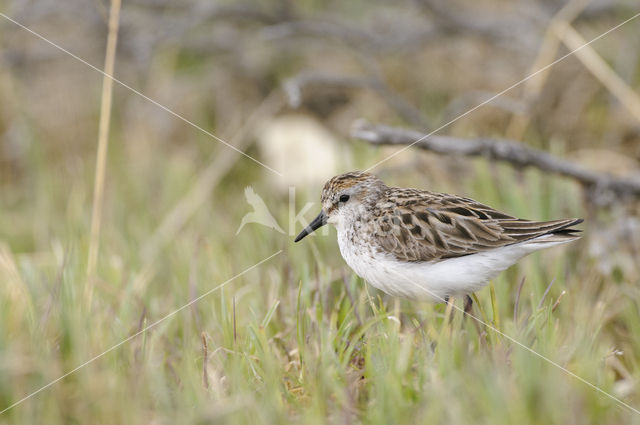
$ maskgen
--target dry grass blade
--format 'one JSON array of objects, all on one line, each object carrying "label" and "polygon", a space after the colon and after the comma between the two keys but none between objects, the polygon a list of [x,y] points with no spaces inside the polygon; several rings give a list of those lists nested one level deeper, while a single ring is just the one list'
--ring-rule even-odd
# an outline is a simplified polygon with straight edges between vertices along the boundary
[{"label": "dry grass blade", "polygon": [[540,300],[537,307],[538,310],[542,308],[544,301],[546,298],[551,288],[555,282],[555,278],[551,280],[551,281],[546,288],[541,299]]},{"label": "dry grass blade", "polygon": [[236,311],[236,298],[235,295],[232,299],[233,301],[233,336],[234,344],[237,343],[237,330]]},{"label": "dry grass blade", "polygon": [[113,75],[114,71],[120,8],[121,4],[120,0],[112,0],[111,4],[108,27],[108,34],[105,58],[104,75],[103,80],[98,138],[98,149],[97,153],[91,226],[87,271],[88,280],[85,292],[87,303],[90,309],[93,290],[95,270],[98,256],[103,203],[106,167],[106,157],[107,153],[113,89],[113,79],[106,76]]},{"label": "dry grass blade", "polygon": [[[530,70],[532,74],[535,70],[543,68],[545,64],[552,62],[558,51],[560,42],[556,34],[556,30],[558,23],[569,24],[582,12],[589,2],[588,0],[572,0],[559,10],[553,18],[546,31],[537,56]],[[527,106],[529,106],[537,99],[549,76],[551,70],[547,69],[535,78],[525,81],[523,89],[523,96]],[[530,114],[513,115],[506,132],[506,137],[517,140],[522,138],[532,118]]]},{"label": "dry grass blade", "polygon": [[552,312],[555,312],[560,303],[560,302],[562,298],[566,293],[566,292],[567,291],[563,290],[558,297],[552,307]]},{"label": "dry grass blade", "polygon": [[572,26],[566,24],[556,26],[556,31],[557,35],[567,47],[572,50],[584,45],[584,48],[575,51],[575,55],[592,74],[611,92],[630,113],[633,117],[640,121],[640,98],[627,83],[624,82],[619,76],[591,46],[585,45],[586,41]]},{"label": "dry grass blade", "polygon": [[513,317],[513,321],[517,324],[517,318],[520,298],[522,289],[525,282],[526,278],[524,275],[520,282],[518,287],[515,300]]},{"label": "dry grass blade", "polygon": [[499,313],[499,308],[498,308],[494,282],[492,281],[489,286],[490,291],[491,307],[492,305],[493,315],[493,322],[495,326],[498,330],[501,330],[501,325]]},{"label": "dry grass blade", "polygon": [[0,287],[0,295],[6,297],[11,303],[7,306],[14,311],[16,315],[23,315],[25,309],[30,303],[29,293],[28,288],[21,276],[20,271],[12,252],[6,244],[0,242],[0,274],[3,278],[3,283]]},{"label": "dry grass blade", "polygon": [[207,340],[205,332],[202,332],[201,335],[202,346],[203,352],[203,385],[205,389],[209,389],[209,383],[207,370],[208,358],[208,349]]}]

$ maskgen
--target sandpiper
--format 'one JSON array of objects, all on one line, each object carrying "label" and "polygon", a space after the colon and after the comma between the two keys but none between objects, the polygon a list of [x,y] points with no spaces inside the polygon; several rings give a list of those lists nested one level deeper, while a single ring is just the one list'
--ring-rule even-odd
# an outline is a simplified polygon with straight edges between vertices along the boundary
[{"label": "sandpiper", "polygon": [[452,296],[465,296],[465,312],[471,309],[471,293],[480,289],[501,272],[526,255],[538,250],[573,241],[580,237],[579,231],[570,227],[581,223],[583,219],[573,218],[540,222],[516,218],[469,198],[409,188],[390,187],[374,175],[355,171],[333,177],[325,184],[321,196],[322,212],[295,238],[296,243],[323,225],[330,223],[336,226],[339,246],[343,258],[356,273],[378,289],[390,295],[422,300],[445,301]]}]

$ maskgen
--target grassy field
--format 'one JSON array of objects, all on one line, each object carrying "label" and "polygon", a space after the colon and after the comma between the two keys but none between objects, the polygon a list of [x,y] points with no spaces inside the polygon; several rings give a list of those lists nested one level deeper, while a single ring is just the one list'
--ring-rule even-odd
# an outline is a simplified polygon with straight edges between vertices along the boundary
[{"label": "grassy field", "polygon": [[[293,219],[308,201],[316,203],[304,216],[308,221],[318,213],[321,181],[303,180],[293,173],[279,177],[116,84],[106,164],[104,202],[96,270],[88,271],[102,76],[18,28],[0,27],[2,49],[18,58],[0,70],[0,256],[0,424],[146,423],[150,424],[409,423],[432,424],[640,424],[640,329],[640,281],[637,201],[598,207],[577,182],[532,169],[520,170],[485,159],[446,158],[410,149],[374,170],[387,183],[466,195],[519,217],[539,220],[583,216],[583,239],[529,256],[478,293],[472,319],[449,307],[388,297],[364,283],[341,259],[333,229],[292,243],[302,224]],[[251,25],[216,21],[207,41],[216,41],[213,51],[201,53],[208,45],[192,33],[142,54],[137,30],[165,18],[179,23],[181,9],[143,19],[138,8],[125,5],[116,76],[254,157],[268,162],[269,156],[261,145],[260,125],[292,112],[282,97],[282,81],[296,72],[329,66],[350,72],[371,65],[361,55],[375,55],[377,39],[357,32],[338,47],[314,41],[286,40],[269,45]],[[581,62],[572,58],[558,65],[528,114],[518,139],[563,158],[588,147],[593,163],[615,173],[638,169],[637,124]],[[528,73],[537,51],[503,46],[482,34],[464,39],[445,32],[446,42],[374,58],[387,82],[433,122],[444,122],[462,97],[476,89],[496,93]],[[376,90],[321,97],[294,113],[309,116],[330,130],[344,154],[336,168],[285,157],[303,169],[317,167],[325,180],[338,170],[365,169],[393,152],[348,139],[348,124],[360,116],[376,122],[406,125],[411,109],[380,84]],[[69,33],[34,20],[33,26],[96,65],[103,60],[106,27],[85,4],[69,12],[73,19],[87,12],[96,21],[79,19]],[[516,112],[490,104],[444,131],[464,138],[490,134],[503,138]],[[238,229],[251,207],[244,198],[247,185],[261,197],[283,232],[251,222]],[[613,63],[614,52],[637,52],[637,22],[596,46]],[[359,25],[363,10],[384,17],[391,9],[354,1],[347,7],[331,2],[332,16],[353,16],[348,25]],[[608,15],[579,29],[591,38],[622,20]],[[616,66],[629,82],[628,97],[639,69],[620,56]],[[314,17],[323,6],[305,1],[300,16]],[[417,26],[414,2],[397,14]],[[278,9],[280,3],[260,2],[264,14]],[[360,51],[351,42],[374,43]],[[284,19],[294,19],[296,10],[283,11]]]},{"label": "grassy field", "polygon": [[[3,278],[0,314],[0,401],[3,408],[43,386],[274,253],[279,254],[1,415],[1,423],[33,423],[45,418],[47,423],[326,423],[444,423],[638,423],[637,415],[494,331],[442,306],[387,298],[354,276],[340,258],[334,232],[293,245],[291,236],[251,223],[235,234],[242,217],[249,210],[241,195],[246,174],[241,166],[212,195],[189,222],[148,260],[140,254],[166,206],[176,202],[192,181],[185,169],[191,158],[155,158],[164,165],[141,171],[128,169],[126,159],[114,149],[111,156],[104,226],[93,305],[89,309],[85,300],[87,242],[91,172],[68,177],[65,165],[43,162],[34,151],[32,174],[22,185],[4,191],[2,225],[5,234],[0,265]],[[588,221],[583,241],[530,256],[494,281],[495,297],[488,288],[478,293],[477,317],[587,381],[633,405],[638,403],[635,381],[639,362],[637,276],[603,276],[586,253],[590,234]],[[510,212],[536,218],[582,215],[579,187],[529,170],[519,180],[511,169],[500,167],[490,170],[481,160],[470,163],[473,177],[457,188]],[[281,223],[287,223],[288,200],[257,180],[252,183]],[[300,204],[319,195],[298,190]],[[517,313],[514,309],[518,284],[524,279]],[[403,183],[416,177],[410,172],[396,178]],[[150,192],[155,178],[163,181]]]}]

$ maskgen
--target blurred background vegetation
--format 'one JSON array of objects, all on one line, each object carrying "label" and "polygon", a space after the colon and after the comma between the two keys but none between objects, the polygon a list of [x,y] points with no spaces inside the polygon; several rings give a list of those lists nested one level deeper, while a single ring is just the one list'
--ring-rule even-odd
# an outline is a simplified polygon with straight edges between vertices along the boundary
[{"label": "blurred background vegetation", "polygon": [[[333,230],[295,245],[291,240],[303,224],[294,218],[302,210],[307,221],[317,213],[321,185],[335,173],[367,168],[397,151],[399,147],[375,147],[349,136],[358,119],[429,133],[569,52],[581,38],[588,41],[640,12],[636,0],[509,1],[505,0],[301,1],[131,0],[121,6],[114,77],[187,120],[190,124],[118,83],[114,84],[97,266],[94,274],[87,271],[103,75],[0,16],[0,411],[221,284],[226,285],[1,415],[0,423],[405,423],[640,423],[639,415],[494,332],[455,312],[450,322],[445,307],[390,298],[365,285],[341,260]],[[467,195],[523,218],[585,217],[584,238],[575,244],[533,255],[501,275],[490,289],[479,291],[475,315],[631,406],[640,406],[640,211],[637,195],[622,196],[572,179],[481,157],[444,156],[410,148],[372,170],[388,183]],[[463,139],[487,137],[517,141],[593,171],[637,184],[640,174],[640,17],[439,131]],[[108,1],[0,0],[0,11],[96,67],[103,68],[110,6]],[[282,232],[250,222],[238,231],[244,215],[254,210],[245,197],[247,185],[262,198]],[[217,141],[207,131],[279,172],[274,173]],[[227,283],[230,279],[277,252],[274,257]],[[88,285],[94,288],[90,304],[85,296]]]}]

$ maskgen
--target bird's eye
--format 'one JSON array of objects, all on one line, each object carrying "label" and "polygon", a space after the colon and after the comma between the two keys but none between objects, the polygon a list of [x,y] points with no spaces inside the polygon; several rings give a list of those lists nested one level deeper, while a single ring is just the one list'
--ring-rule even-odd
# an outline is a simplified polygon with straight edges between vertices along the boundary
[{"label": "bird's eye", "polygon": [[348,201],[350,197],[350,196],[345,194],[340,196],[339,201],[343,203]]}]

